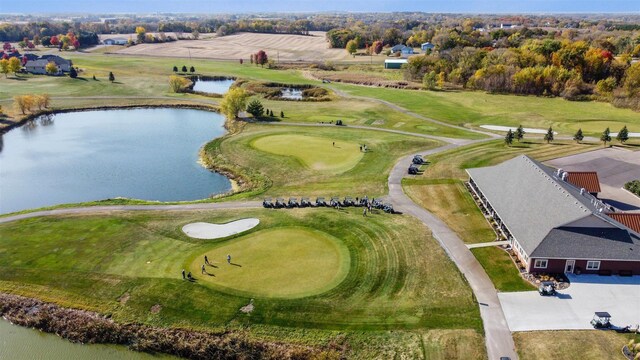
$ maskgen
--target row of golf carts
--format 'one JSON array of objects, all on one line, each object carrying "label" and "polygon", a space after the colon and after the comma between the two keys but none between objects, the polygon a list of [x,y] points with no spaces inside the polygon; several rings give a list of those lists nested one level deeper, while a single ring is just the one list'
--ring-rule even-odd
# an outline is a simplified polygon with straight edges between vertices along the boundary
[{"label": "row of golf carts", "polygon": [[419,155],[415,155],[412,160],[412,162],[409,168],[408,169],[408,174],[412,175],[416,175],[419,174],[419,166],[422,165],[427,164],[427,162],[423,157]]},{"label": "row of golf carts", "polygon": [[290,197],[287,201],[283,198],[276,198],[275,201],[271,198],[265,198],[263,201],[263,207],[276,209],[287,208],[323,207],[369,207],[381,210],[388,213],[394,213],[393,205],[389,203],[385,203],[381,200],[375,198],[370,200],[367,196],[360,198],[355,198],[347,196],[342,199],[338,197],[331,197],[328,201],[323,197],[317,197],[313,203],[308,197],[303,197],[299,200],[295,197]]}]

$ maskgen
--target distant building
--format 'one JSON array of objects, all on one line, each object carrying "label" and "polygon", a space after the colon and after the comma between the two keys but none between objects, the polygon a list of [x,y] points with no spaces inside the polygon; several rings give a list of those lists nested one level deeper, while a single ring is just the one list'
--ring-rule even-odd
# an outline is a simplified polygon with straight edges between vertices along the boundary
[{"label": "distant building", "polygon": [[401,69],[402,65],[406,64],[409,61],[406,59],[386,59],[384,64],[384,68],[387,69]]},{"label": "distant building", "polygon": [[44,55],[40,57],[40,59],[44,59],[49,61],[50,62],[55,62],[61,70],[61,71],[65,72],[69,72],[72,65],[73,65],[71,60],[68,60],[56,55]]},{"label": "distant building", "polygon": [[394,54],[400,54],[401,57],[406,58],[414,54],[415,54],[414,49],[405,45],[399,44],[400,45],[396,45],[391,48],[391,53]]},{"label": "distant building", "polygon": [[505,23],[501,23],[500,26],[501,29],[514,29],[519,27],[519,25],[515,24]]},{"label": "distant building", "polygon": [[108,38],[110,39],[105,39],[103,42],[104,45],[127,45],[128,41],[127,39],[121,38]]},{"label": "distant building", "polygon": [[421,50],[425,52],[427,52],[429,50],[433,50],[435,47],[436,46],[430,43],[431,42],[426,42],[421,45]]},{"label": "distant building", "polygon": [[[41,59],[37,60],[27,61],[26,65],[25,66],[26,71],[32,74],[42,74],[40,75],[48,74],[46,70],[46,66],[48,65],[50,61],[46,59]],[[62,71],[58,65],[56,65],[57,67],[57,72],[54,74],[57,75],[62,74]]]}]

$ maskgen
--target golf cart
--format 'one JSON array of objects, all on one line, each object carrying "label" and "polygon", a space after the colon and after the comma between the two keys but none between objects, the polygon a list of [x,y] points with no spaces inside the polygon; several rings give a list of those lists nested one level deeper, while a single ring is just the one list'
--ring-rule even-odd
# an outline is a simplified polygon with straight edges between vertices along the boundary
[{"label": "golf cart", "polygon": [[272,203],[272,198],[268,197],[263,200],[263,207],[266,208],[273,208],[274,206],[273,201]]},{"label": "golf cart", "polygon": [[343,202],[343,206],[347,207],[348,206],[354,206],[356,205],[354,199],[351,197],[348,196],[344,198]]},{"label": "golf cart", "polygon": [[385,203],[382,208],[384,212],[393,214],[395,212],[392,204],[388,203]]},{"label": "golf cart", "polygon": [[415,164],[411,164],[409,168],[408,169],[408,174],[413,175],[417,175],[419,173],[419,169]]},{"label": "golf cart", "polygon": [[369,205],[369,201],[368,196],[365,195],[364,197],[359,200],[359,206],[365,206],[365,207]]},{"label": "golf cart", "polygon": [[332,197],[330,201],[330,206],[333,207],[341,206],[342,205],[338,197]]},{"label": "golf cart", "polygon": [[611,316],[608,312],[595,312],[594,316],[590,323],[596,329],[608,329],[612,326],[610,322]]},{"label": "golf cart", "polygon": [[413,157],[412,162],[413,164],[420,165],[425,164],[426,162],[422,156],[418,155],[417,155]]},{"label": "golf cart", "polygon": [[275,206],[273,207],[278,208],[282,208],[286,207],[286,204],[284,198],[276,198]]},{"label": "golf cart", "polygon": [[303,197],[302,199],[301,197],[300,205],[298,206],[303,207],[310,207],[313,205],[308,197]]},{"label": "golf cart", "polygon": [[381,200],[374,198],[372,201],[372,207],[377,209],[381,209],[385,206],[384,205]]},{"label": "golf cart", "polygon": [[287,207],[291,208],[296,207],[300,206],[299,205],[299,204],[296,197],[290,197],[287,204]]},{"label": "golf cart", "polygon": [[327,206],[327,204],[324,197],[317,197],[315,205],[317,207],[323,206]]},{"label": "golf cart", "polygon": [[556,294],[555,285],[553,282],[548,281],[544,281],[539,285],[538,290],[539,294],[542,296],[553,296]]}]

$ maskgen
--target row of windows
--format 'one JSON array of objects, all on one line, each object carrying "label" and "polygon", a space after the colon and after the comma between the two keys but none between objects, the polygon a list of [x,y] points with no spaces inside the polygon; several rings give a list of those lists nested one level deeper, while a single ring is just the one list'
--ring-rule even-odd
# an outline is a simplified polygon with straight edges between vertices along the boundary
[{"label": "row of windows", "polygon": [[[534,264],[534,268],[545,269],[548,267],[548,260],[546,259],[536,259]],[[587,261],[586,269],[589,270],[599,270],[601,261],[592,260],[594,261]]]}]

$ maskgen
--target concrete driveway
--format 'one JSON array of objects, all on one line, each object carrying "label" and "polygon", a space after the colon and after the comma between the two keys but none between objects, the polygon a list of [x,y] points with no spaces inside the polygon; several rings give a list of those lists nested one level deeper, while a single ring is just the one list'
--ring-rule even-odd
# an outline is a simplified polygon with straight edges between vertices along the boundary
[{"label": "concrete driveway", "polygon": [[602,191],[599,196],[602,200],[619,209],[625,211],[636,211],[640,212],[640,199],[632,194],[622,189],[623,185],[627,182],[636,179],[640,179],[640,152],[636,152],[628,150],[612,147],[551,160],[545,164],[568,171],[597,171],[601,186]]},{"label": "concrete driveway", "polygon": [[623,326],[640,324],[640,276],[627,277],[588,275],[570,275],[571,286],[567,289],[559,291],[556,297],[541,296],[535,291],[498,294],[510,331],[554,330],[575,329],[591,329],[590,321],[595,311],[605,311],[611,313],[613,326]]}]

